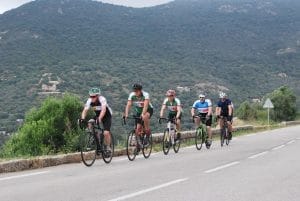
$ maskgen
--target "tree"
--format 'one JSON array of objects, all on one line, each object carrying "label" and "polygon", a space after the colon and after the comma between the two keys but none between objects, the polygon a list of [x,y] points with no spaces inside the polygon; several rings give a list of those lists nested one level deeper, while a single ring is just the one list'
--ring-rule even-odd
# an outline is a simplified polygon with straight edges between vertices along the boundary
[{"label": "tree", "polygon": [[26,115],[24,125],[12,137],[4,146],[2,155],[7,157],[24,156],[34,156],[51,153],[74,151],[78,148],[78,140],[79,132],[77,125],[77,120],[80,116],[80,113],[82,109],[82,104],[77,97],[68,94],[61,98],[47,98],[38,109],[33,109]]},{"label": "tree", "polygon": [[245,120],[251,120],[256,119],[257,115],[257,109],[247,101],[246,101],[242,103],[237,110],[237,114],[236,112],[238,118]]},{"label": "tree", "polygon": [[270,98],[274,106],[274,110],[272,114],[274,120],[279,121],[290,121],[295,119],[297,114],[296,97],[294,93],[290,88],[286,86],[283,86],[275,90],[266,97]]}]

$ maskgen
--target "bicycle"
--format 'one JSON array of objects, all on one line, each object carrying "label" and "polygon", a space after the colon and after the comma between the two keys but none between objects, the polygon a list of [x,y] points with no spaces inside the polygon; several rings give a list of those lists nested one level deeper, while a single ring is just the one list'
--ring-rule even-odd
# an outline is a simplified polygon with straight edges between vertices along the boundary
[{"label": "bicycle", "polygon": [[[134,127],[134,129],[133,129],[128,133],[126,141],[126,152],[129,160],[132,161],[134,160],[140,151],[141,149],[142,151],[142,153],[145,159],[147,159],[150,157],[152,150],[152,134],[150,134],[149,139],[148,145],[145,145],[146,137],[147,137],[144,130],[144,124],[142,120],[142,132],[139,136],[136,131],[137,129],[137,122],[140,121],[141,121],[141,117],[140,117],[133,115],[132,117],[128,117],[127,119],[131,119],[135,120]],[[123,118],[123,125],[125,125],[127,124],[126,119],[124,116]]]},{"label": "bicycle", "polygon": [[225,117],[221,116],[220,119],[222,122],[222,127],[220,131],[220,136],[221,146],[225,145],[224,144],[225,141],[226,145],[229,145],[229,140],[230,142],[229,138],[228,127],[227,117]]},{"label": "bicycle", "polygon": [[114,152],[114,148],[113,137],[111,133],[110,134],[110,144],[105,146],[104,141],[104,130],[98,125],[94,119],[90,119],[89,121],[78,121],[79,126],[82,130],[83,131],[80,136],[80,146],[81,158],[84,164],[89,167],[93,165],[96,159],[97,155],[99,156],[101,154],[103,161],[107,164],[111,162]]},{"label": "bicycle", "polygon": [[168,154],[171,147],[173,147],[174,152],[177,153],[178,153],[180,147],[180,143],[181,143],[180,139],[177,139],[178,135],[177,137],[176,122],[176,118],[171,118],[173,119],[167,118],[159,118],[159,123],[161,124],[162,122],[160,121],[164,120],[167,121],[167,128],[165,128],[163,138],[162,145],[163,149],[163,153],[166,155]]},{"label": "bicycle", "polygon": [[196,148],[197,150],[201,150],[203,143],[206,143],[206,148],[208,149],[211,147],[207,145],[208,134],[207,132],[206,121],[207,121],[206,117],[198,116],[193,116],[193,123],[195,118],[200,118],[201,123],[199,124],[198,128],[196,128],[195,138],[195,142]]}]

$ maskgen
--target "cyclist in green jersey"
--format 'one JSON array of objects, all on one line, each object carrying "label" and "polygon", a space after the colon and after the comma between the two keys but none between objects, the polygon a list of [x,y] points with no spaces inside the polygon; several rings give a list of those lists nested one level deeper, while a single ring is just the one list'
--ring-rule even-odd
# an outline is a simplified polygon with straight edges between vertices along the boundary
[{"label": "cyclist in green jersey", "polygon": [[[136,116],[141,117],[141,120],[136,122],[137,124],[137,135],[140,135],[142,132],[142,120],[144,123],[144,125],[146,137],[144,144],[146,147],[149,143],[149,137],[151,133],[150,126],[150,119],[153,113],[153,107],[150,101],[149,93],[146,92],[142,90],[142,85],[137,83],[133,85],[133,92],[130,93],[125,110],[125,112],[124,117],[127,118],[130,110],[133,105],[136,113]],[[140,139],[138,139],[139,143]]]},{"label": "cyclist in green jersey", "polygon": [[171,89],[166,92],[167,99],[166,97],[161,108],[160,114],[160,118],[162,118],[166,109],[168,109],[169,112],[168,117],[170,119],[176,118],[176,125],[177,133],[177,137],[180,138],[181,120],[182,113],[182,109],[180,100],[176,97],[176,91]]}]

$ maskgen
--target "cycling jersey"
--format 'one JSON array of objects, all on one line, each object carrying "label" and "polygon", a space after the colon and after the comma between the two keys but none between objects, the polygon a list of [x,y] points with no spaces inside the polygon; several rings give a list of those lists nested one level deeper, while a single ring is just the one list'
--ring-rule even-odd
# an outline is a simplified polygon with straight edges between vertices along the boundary
[{"label": "cycling jersey", "polygon": [[110,131],[111,127],[112,111],[108,104],[107,103],[106,98],[100,95],[96,101],[97,102],[92,102],[92,100],[90,97],[87,101],[85,105],[85,109],[90,109],[91,107],[94,111],[96,115],[94,118],[96,120],[100,115],[102,108],[102,106],[106,106],[107,109],[105,114],[102,120],[103,125],[103,129],[106,131]]},{"label": "cycling jersey", "polygon": [[206,113],[207,114],[209,110],[209,107],[213,106],[212,105],[211,101],[208,99],[204,99],[206,100],[202,102],[199,100],[195,101],[192,107],[197,110],[198,113],[202,114]]},{"label": "cycling jersey", "polygon": [[176,108],[179,106],[181,106],[181,102],[180,101],[178,98],[175,98],[172,102],[167,99],[169,98],[166,98],[163,103],[164,106],[165,104],[169,112],[169,114],[177,114],[178,109]]},{"label": "cycling jersey", "polygon": [[87,101],[85,105],[85,109],[89,109],[92,108],[96,114],[96,115],[98,118],[101,112],[103,104],[104,105],[106,106],[108,110],[107,111],[111,114],[112,114],[112,110],[111,109],[107,103],[106,98],[102,96],[99,96],[96,102],[92,102],[92,100],[90,97]]},{"label": "cycling jersey", "polygon": [[220,115],[223,116],[227,116],[227,117],[229,116],[228,112],[229,114],[228,107],[230,105],[232,105],[232,103],[230,99],[225,99],[225,101],[221,101],[221,100],[218,102],[217,107],[220,107],[221,108],[221,112]]},{"label": "cycling jersey", "polygon": [[[149,93],[148,93],[144,91],[142,91],[142,93],[140,97],[136,96],[135,92],[130,93],[129,97],[128,98],[129,101],[132,101],[133,107],[134,105],[135,111],[139,114],[141,114],[143,110],[144,106],[144,102],[145,100],[149,100],[150,99],[149,97]],[[148,111],[153,110],[153,107],[151,103],[149,103]]]}]

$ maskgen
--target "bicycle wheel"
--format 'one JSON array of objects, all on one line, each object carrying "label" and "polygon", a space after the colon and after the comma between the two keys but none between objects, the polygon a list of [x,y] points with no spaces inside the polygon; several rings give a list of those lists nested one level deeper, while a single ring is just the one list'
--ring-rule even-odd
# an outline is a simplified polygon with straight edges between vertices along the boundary
[{"label": "bicycle wheel", "polygon": [[127,137],[126,144],[126,149],[127,155],[129,160],[132,161],[134,160],[137,154],[137,144],[135,132],[133,129],[132,131],[130,131]]},{"label": "bicycle wheel", "polygon": [[220,138],[221,146],[225,145],[224,144],[225,138],[225,128],[222,128],[220,132]]},{"label": "bicycle wheel", "polygon": [[[143,145],[142,152],[145,159],[146,157],[146,159],[150,157],[152,150],[152,134],[150,134],[149,139],[149,144],[150,145],[146,146]],[[143,138],[142,142],[144,143],[146,136],[145,134],[143,137]]]},{"label": "bicycle wheel", "polygon": [[170,141],[170,136],[169,129],[165,129],[163,137],[163,148],[162,146],[163,150],[163,152],[166,156],[167,155],[170,149],[171,144]]},{"label": "bicycle wheel", "polygon": [[[179,139],[175,140],[175,141],[173,145],[173,149],[175,153],[179,153],[178,152],[180,148],[181,141],[182,140]],[[177,137],[177,131],[175,134],[177,139],[178,135]]]},{"label": "bicycle wheel", "polygon": [[110,143],[111,144],[107,145],[107,149],[105,151],[103,144],[104,146],[103,140],[102,143],[102,148],[103,146],[102,154],[102,158],[104,161],[104,162],[108,164],[109,163],[110,163],[113,157],[114,151],[114,141],[113,136],[110,132],[109,135],[110,139]]},{"label": "bicycle wheel", "polygon": [[89,167],[90,166],[92,166],[96,159],[96,151],[97,147],[95,137],[92,133],[93,132],[83,132],[81,135],[80,140],[80,144],[81,158],[84,164]]},{"label": "bicycle wheel", "polygon": [[204,137],[203,136],[203,131],[201,127],[197,128],[195,136],[195,142],[196,148],[197,150],[201,150],[203,142]]},{"label": "bicycle wheel", "polygon": [[225,128],[225,141],[226,145],[229,145],[229,137],[228,134],[229,136],[228,132],[228,128]]}]

